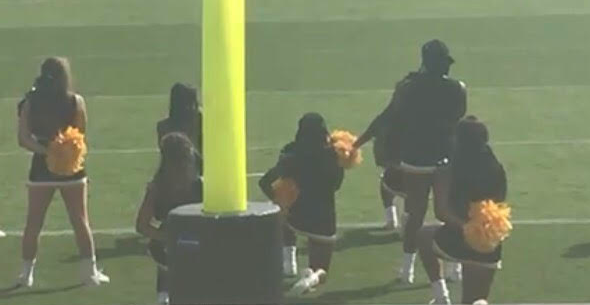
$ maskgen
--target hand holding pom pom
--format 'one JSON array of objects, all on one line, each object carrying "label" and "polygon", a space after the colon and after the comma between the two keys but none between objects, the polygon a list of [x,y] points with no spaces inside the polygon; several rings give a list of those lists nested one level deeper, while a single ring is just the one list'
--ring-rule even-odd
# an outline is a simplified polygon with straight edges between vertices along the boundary
[{"label": "hand holding pom pom", "polygon": [[511,209],[504,203],[497,204],[490,200],[470,204],[469,220],[463,229],[465,240],[470,247],[479,252],[484,253],[492,253],[496,248],[509,234],[512,229],[512,225],[510,221],[511,213]]},{"label": "hand holding pom pom", "polygon": [[299,195],[299,189],[295,181],[291,178],[279,178],[272,183],[272,187],[274,195],[273,201],[279,205],[284,212],[288,211],[290,207],[294,204],[297,199]]},{"label": "hand holding pom pom", "polygon": [[49,171],[57,175],[68,176],[72,175],[82,170],[87,150],[84,134],[79,131],[79,129],[70,126],[64,131],[59,133],[55,139],[49,143],[46,159]]},{"label": "hand holding pom pom", "polygon": [[331,142],[338,156],[338,162],[340,166],[346,169],[349,169],[358,165],[362,162],[362,155],[360,150],[355,148],[354,144],[357,139],[357,137],[347,131],[335,130],[330,136]]}]

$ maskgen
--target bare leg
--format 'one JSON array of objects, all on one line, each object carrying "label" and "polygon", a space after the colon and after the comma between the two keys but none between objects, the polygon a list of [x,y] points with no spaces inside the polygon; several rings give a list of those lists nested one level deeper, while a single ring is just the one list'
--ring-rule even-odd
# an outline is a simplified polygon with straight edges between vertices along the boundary
[{"label": "bare leg", "polygon": [[40,233],[42,229],[47,211],[55,192],[55,188],[46,186],[33,186],[28,189],[29,202],[27,218],[22,243],[22,256],[23,260],[29,261],[36,258]]},{"label": "bare leg", "polygon": [[462,304],[471,304],[480,299],[488,299],[496,270],[493,269],[471,264],[463,264],[463,291]]},{"label": "bare leg", "polygon": [[444,169],[440,169],[436,171],[433,177],[433,187],[434,207],[435,215],[437,219],[443,222],[445,221],[442,211],[441,207],[445,206],[444,203],[448,202],[450,190],[451,173],[449,168]]},{"label": "bare leg", "polygon": [[309,265],[312,270],[316,271],[322,269],[327,272],[330,267],[332,257],[334,245],[333,243],[316,241],[308,238],[309,252]]},{"label": "bare leg", "polygon": [[95,251],[93,237],[90,229],[87,204],[87,185],[85,184],[77,184],[60,188],[60,191],[65,203],[71,224],[73,228],[80,255],[84,258],[93,258]]},{"label": "bare leg", "polygon": [[442,272],[441,265],[440,261],[433,250],[433,243],[434,237],[436,230],[441,226],[435,225],[430,226],[426,226],[421,229],[418,234],[418,241],[419,255],[422,262],[425,270],[429,278],[430,282],[434,282],[442,279]]},{"label": "bare leg", "polygon": [[405,253],[415,253],[417,248],[416,239],[418,230],[422,227],[428,206],[428,197],[433,175],[425,174],[416,174],[406,173],[404,177],[404,187],[407,193],[406,203],[405,205],[409,213],[405,227],[404,232],[403,248]]},{"label": "bare leg", "polygon": [[87,285],[93,286],[97,286],[101,284],[110,282],[110,278],[97,269],[96,262],[94,241],[90,227],[89,222],[87,203],[87,183],[73,185],[63,186],[60,190],[66,206],[70,221],[74,230],[79,251],[82,258],[81,267],[81,274],[83,282]]}]

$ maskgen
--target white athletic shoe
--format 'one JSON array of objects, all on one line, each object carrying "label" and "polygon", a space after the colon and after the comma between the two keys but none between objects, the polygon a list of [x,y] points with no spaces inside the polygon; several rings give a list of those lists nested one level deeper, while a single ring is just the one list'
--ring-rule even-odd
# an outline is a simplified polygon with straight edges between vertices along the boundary
[{"label": "white athletic shoe", "polygon": [[0,238],[5,237],[6,237],[6,233],[4,231],[0,230]]},{"label": "white athletic shoe", "polygon": [[159,292],[157,295],[158,303],[156,304],[161,305],[169,305],[170,303],[169,296],[168,292]]},{"label": "white athletic shoe", "polygon": [[27,273],[22,273],[18,276],[16,285],[19,287],[23,287],[28,288],[32,287],[34,282],[33,276],[33,272],[32,271]]},{"label": "white athletic shoe", "polygon": [[313,291],[315,287],[319,285],[321,280],[319,280],[327,274],[324,270],[320,269],[315,272],[308,268],[302,271],[302,275],[299,281],[292,287],[291,292],[296,295],[302,295]]},{"label": "white athletic shoe", "polygon": [[413,284],[414,282],[414,270],[413,265],[412,267],[407,269],[403,267],[399,270],[399,279],[402,283],[407,284]]},{"label": "white athletic shoe", "polygon": [[474,305],[488,305],[488,301],[484,299],[478,299],[480,300],[476,300],[473,304]]},{"label": "white athletic shoe", "polygon": [[446,280],[453,282],[458,282],[462,281],[462,267],[461,263],[451,262],[444,262],[444,276]]},{"label": "white athletic shoe", "polygon": [[439,299],[434,299],[429,302],[429,304],[436,304],[447,305],[451,305],[451,302],[449,298],[447,297]]},{"label": "white athletic shoe", "polygon": [[297,274],[297,268],[296,247],[294,246],[285,246],[287,247],[283,247],[283,272],[284,276],[289,277],[295,277]]},{"label": "white athletic shoe", "polygon": [[94,274],[90,274],[85,276],[83,276],[82,281],[86,286],[99,286],[103,284],[110,283],[110,278],[101,271],[97,270],[96,270]]}]

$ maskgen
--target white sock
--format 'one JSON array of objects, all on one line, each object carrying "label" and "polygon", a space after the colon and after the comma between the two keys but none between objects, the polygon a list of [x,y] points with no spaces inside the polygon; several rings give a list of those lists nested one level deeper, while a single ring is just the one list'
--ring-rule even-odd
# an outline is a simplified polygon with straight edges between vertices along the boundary
[{"label": "white sock", "polygon": [[81,261],[81,265],[82,271],[85,276],[92,276],[97,274],[98,272],[96,262],[96,258],[97,257],[93,256],[89,258],[83,258]]},{"label": "white sock", "polygon": [[397,207],[393,205],[388,207],[385,210],[385,215],[384,213],[385,219],[385,221],[388,223],[393,223],[397,221]]},{"label": "white sock", "polygon": [[288,259],[291,260],[295,257],[296,257],[296,246],[284,246],[283,249],[283,256],[286,261]]},{"label": "white sock", "polygon": [[414,266],[416,258],[416,253],[404,253],[404,271],[406,271],[409,273],[413,273],[414,271]]},{"label": "white sock", "polygon": [[33,260],[23,260],[22,265],[22,275],[26,277],[27,277],[33,274],[35,265],[36,263],[36,259],[31,259]]},{"label": "white sock", "polygon": [[434,299],[436,300],[445,299],[449,297],[449,292],[447,288],[446,283],[444,279],[439,280],[431,283],[432,290]]}]

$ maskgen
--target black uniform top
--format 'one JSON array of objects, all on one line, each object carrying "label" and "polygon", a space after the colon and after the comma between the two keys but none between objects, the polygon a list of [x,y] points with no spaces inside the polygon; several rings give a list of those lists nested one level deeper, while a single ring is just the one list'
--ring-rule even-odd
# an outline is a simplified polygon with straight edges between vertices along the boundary
[{"label": "black uniform top", "polygon": [[470,203],[485,200],[492,200],[495,202],[502,202],[506,199],[507,187],[507,181],[505,172],[501,163],[498,161],[490,147],[486,145],[478,151],[466,153],[465,156],[457,155],[453,157],[451,188],[449,198],[449,205],[454,212],[465,220],[467,220]]},{"label": "black uniform top", "polygon": [[259,183],[262,190],[269,198],[273,198],[272,183],[279,177],[293,178],[299,187],[299,196],[291,208],[288,219],[290,224],[298,230],[320,235],[330,236],[335,234],[335,193],[341,186],[344,176],[344,170],[338,165],[337,156],[332,147],[328,146],[312,151],[298,148],[296,144],[292,142],[283,148],[277,165],[262,178]]},{"label": "black uniform top", "polygon": [[384,111],[374,119],[363,137],[374,137],[384,130],[388,137],[393,138],[394,145],[400,149],[389,159],[400,159],[406,163],[417,166],[434,166],[441,160],[450,155],[451,147],[451,137],[455,126],[458,121],[466,113],[466,94],[465,87],[461,82],[445,76],[439,76],[426,73],[412,72],[396,85],[396,89],[390,103]]},{"label": "black uniform top", "polygon": [[183,192],[179,192],[175,190],[169,190],[167,191],[159,188],[156,183],[153,182],[148,186],[156,193],[155,198],[156,198],[154,208],[154,218],[159,221],[165,221],[170,211],[177,207],[187,204],[200,203],[203,201],[203,184],[201,179],[197,178],[192,184],[190,189]]}]

